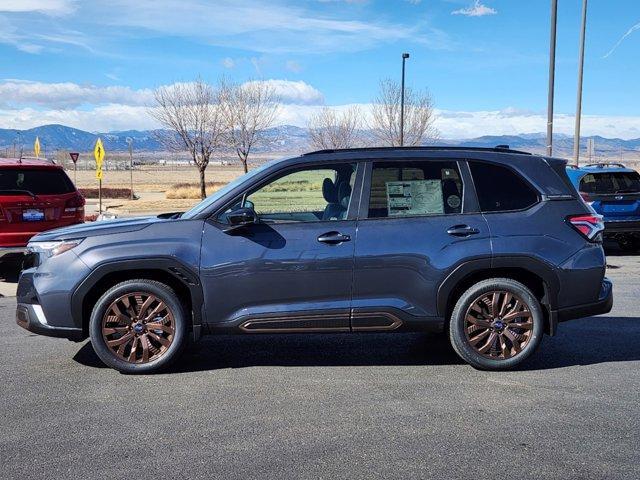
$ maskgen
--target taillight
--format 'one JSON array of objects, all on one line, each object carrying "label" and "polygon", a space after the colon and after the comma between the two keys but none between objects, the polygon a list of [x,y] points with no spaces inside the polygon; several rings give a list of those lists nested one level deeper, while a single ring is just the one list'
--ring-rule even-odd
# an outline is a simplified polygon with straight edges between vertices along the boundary
[{"label": "taillight", "polygon": [[64,213],[65,216],[79,216],[84,217],[84,211],[85,199],[79,194],[67,200],[65,204]]},{"label": "taillight", "polygon": [[604,224],[602,216],[598,215],[575,215],[567,218],[567,220],[571,225],[575,229],[590,241],[600,241],[601,239],[600,233],[604,230]]},{"label": "taillight", "polygon": [[1,207],[0,209],[0,222],[4,222],[6,219],[4,215],[4,213]]}]

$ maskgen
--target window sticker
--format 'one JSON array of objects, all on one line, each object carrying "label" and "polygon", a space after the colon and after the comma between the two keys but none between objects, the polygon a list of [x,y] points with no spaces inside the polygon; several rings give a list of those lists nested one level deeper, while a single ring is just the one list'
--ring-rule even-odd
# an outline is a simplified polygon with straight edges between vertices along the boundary
[{"label": "window sticker", "polygon": [[400,181],[386,182],[388,213],[389,216],[440,214],[444,214],[442,186],[441,180],[414,180],[412,181]]}]

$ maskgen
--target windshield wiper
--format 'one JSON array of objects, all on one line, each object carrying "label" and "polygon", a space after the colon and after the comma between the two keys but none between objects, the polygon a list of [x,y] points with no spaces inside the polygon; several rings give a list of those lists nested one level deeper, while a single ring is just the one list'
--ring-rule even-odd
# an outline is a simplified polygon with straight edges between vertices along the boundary
[{"label": "windshield wiper", "polygon": [[14,193],[25,193],[36,199],[38,198],[37,195],[29,190],[23,189],[2,189],[4,190],[0,190],[0,195]]},{"label": "windshield wiper", "polygon": [[614,192],[615,194],[624,193],[638,193],[638,190],[630,189],[619,189]]}]

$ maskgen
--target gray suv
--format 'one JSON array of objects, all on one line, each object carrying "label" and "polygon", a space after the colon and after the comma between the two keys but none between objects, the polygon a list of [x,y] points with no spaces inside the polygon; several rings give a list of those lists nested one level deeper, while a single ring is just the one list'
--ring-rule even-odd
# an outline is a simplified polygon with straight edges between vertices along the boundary
[{"label": "gray suv", "polygon": [[554,335],[560,321],[609,312],[612,306],[612,284],[605,276],[605,257],[601,243],[602,221],[582,200],[566,176],[565,161],[514,151],[505,146],[492,149],[428,147],[325,150],[263,165],[224,187],[185,213],[77,225],[40,234],[32,239],[18,286],[17,323],[32,332],[79,341],[89,337],[96,352],[107,365],[123,372],[153,372],[175,361],[189,341],[205,334],[446,331],[457,354],[477,369],[505,369],[519,364],[537,349],[544,333]]}]

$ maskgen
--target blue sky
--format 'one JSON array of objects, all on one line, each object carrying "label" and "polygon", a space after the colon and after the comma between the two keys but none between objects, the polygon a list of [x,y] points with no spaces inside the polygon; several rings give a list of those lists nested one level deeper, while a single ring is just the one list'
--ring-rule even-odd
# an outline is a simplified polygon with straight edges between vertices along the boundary
[{"label": "blue sky", "polygon": [[[440,129],[444,137],[466,137],[479,134],[539,132],[545,129],[549,28],[549,0],[271,0],[109,0],[0,0],[0,127],[24,128],[54,121],[94,131],[153,127],[147,108],[151,89],[160,85],[189,80],[199,75],[213,82],[223,74],[238,81],[257,79],[274,81],[285,97],[281,122],[303,124],[307,114],[320,105],[366,104],[373,99],[380,78],[399,76],[401,52],[412,54],[407,64],[408,85],[431,90],[438,111]],[[640,3],[636,0],[591,0],[589,7],[584,92],[585,134],[599,133],[607,136],[640,137],[640,62]],[[570,133],[575,106],[576,72],[581,0],[559,0],[556,101],[558,131]]]}]

